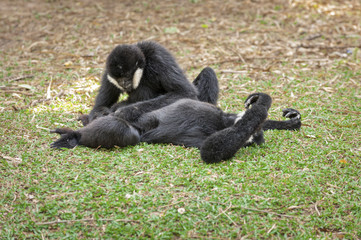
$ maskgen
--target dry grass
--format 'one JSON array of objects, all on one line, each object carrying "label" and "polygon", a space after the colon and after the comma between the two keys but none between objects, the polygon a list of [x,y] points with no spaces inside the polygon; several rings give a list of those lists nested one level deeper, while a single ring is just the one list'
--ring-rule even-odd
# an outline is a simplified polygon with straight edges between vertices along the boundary
[{"label": "dry grass", "polygon": [[[360,46],[361,24],[359,20],[361,4],[358,0],[348,1],[280,1],[144,1],[140,2],[124,1],[117,3],[113,1],[5,1],[0,2],[1,24],[0,32],[1,70],[3,80],[29,75],[36,75],[31,84],[45,99],[50,75],[52,82],[52,89],[58,93],[57,88],[85,78],[98,78],[103,67],[106,56],[116,44],[131,43],[148,39],[160,42],[173,52],[182,66],[192,78],[196,75],[191,69],[199,69],[209,65],[216,66],[221,80],[233,72],[257,80],[270,79],[269,72],[277,73],[286,76],[290,73],[290,66],[308,65],[301,72],[313,71],[322,68],[327,72],[335,63],[352,55],[355,59],[360,58],[360,51],[352,51]],[[11,85],[21,98],[28,98],[26,92],[13,81]],[[347,63],[347,67],[355,70],[360,67],[359,62]],[[23,107],[25,105],[9,101],[6,109],[12,106]],[[62,74],[71,75],[71,79],[64,80]],[[299,75],[296,69],[292,68],[292,75]],[[46,79],[41,73],[48,73]],[[355,83],[354,87],[360,86]]]}]

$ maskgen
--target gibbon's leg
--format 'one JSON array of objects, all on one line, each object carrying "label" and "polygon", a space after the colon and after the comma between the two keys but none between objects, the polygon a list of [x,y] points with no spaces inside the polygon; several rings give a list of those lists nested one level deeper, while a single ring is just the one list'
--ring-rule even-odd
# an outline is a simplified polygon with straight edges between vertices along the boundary
[{"label": "gibbon's leg", "polygon": [[252,135],[261,130],[262,125],[266,119],[268,114],[268,110],[272,101],[269,95],[262,93],[258,93],[254,94],[251,94],[247,99],[245,104],[247,108],[252,107],[248,109],[237,118],[233,126],[226,128],[211,135],[205,140],[200,150],[202,160],[208,163],[215,163],[232,158],[240,148],[245,146]]},{"label": "gibbon's leg", "polygon": [[108,115],[94,120],[87,126],[76,131],[69,129],[56,129],[50,132],[61,134],[61,138],[51,144],[51,148],[73,148],[78,145],[81,145],[94,148],[102,147],[107,148],[111,148],[115,146],[124,147],[129,145],[133,145],[138,144],[140,140],[139,134],[137,130],[124,120],[117,118],[111,115]]},{"label": "gibbon's leg", "polygon": [[80,120],[84,126],[88,125],[90,122],[97,118],[108,115],[111,113],[110,107],[115,103],[116,103],[120,95],[123,91],[116,87],[108,80],[107,73],[103,73],[101,83],[100,89],[95,101],[95,105],[92,111],[88,114],[84,114],[80,116],[79,116],[78,120]]},{"label": "gibbon's leg", "polygon": [[193,84],[198,90],[198,98],[200,101],[207,102],[211,104],[216,105],[217,103],[219,91],[218,80],[216,75],[212,68],[206,66],[196,78],[193,82]]},{"label": "gibbon's leg", "polygon": [[264,131],[271,130],[299,130],[301,126],[301,114],[296,110],[291,108],[287,108],[283,110],[283,117],[289,118],[289,120],[282,121],[270,120],[266,120],[262,128]]},{"label": "gibbon's leg", "polygon": [[159,96],[155,98],[148,100],[140,102],[134,103],[130,105],[118,109],[114,112],[114,116],[115,116],[129,122],[136,122],[143,114],[162,108],[171,104],[179,100],[184,98],[188,98],[193,99],[188,96],[175,93],[167,93],[167,94]]}]

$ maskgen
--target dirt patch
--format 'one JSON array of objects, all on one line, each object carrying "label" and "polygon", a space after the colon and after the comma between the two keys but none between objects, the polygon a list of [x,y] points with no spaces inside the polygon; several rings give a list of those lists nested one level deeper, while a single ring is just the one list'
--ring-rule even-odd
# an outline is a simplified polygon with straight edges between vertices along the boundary
[{"label": "dirt patch", "polygon": [[[360,52],[356,50],[361,47],[361,4],[358,0],[342,1],[311,0],[237,1],[212,1],[200,0],[178,1],[103,1],[45,1],[41,0],[27,1],[11,1],[5,0],[0,2],[0,16],[1,22],[0,31],[1,71],[3,82],[13,77],[36,75],[32,82],[45,91],[49,78],[39,74],[47,74],[52,76],[53,86],[70,83],[72,79],[64,81],[63,74],[75,76],[72,78],[99,76],[104,65],[105,58],[116,44],[131,43],[144,40],[153,40],[159,42],[172,51],[183,68],[194,78],[193,68],[197,70],[206,66],[215,66],[218,73],[242,73],[254,79],[263,79],[267,77],[262,73],[273,71],[284,74],[289,70],[289,65],[307,64],[310,70],[320,68],[330,68],[337,60],[348,59],[360,60]],[[360,67],[359,61],[350,61],[349,67],[355,69]]]}]

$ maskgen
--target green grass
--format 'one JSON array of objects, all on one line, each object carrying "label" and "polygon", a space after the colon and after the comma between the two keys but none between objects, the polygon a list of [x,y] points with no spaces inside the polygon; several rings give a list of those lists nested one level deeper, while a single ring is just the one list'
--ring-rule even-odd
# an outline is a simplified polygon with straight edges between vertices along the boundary
[{"label": "green grass", "polygon": [[[103,1],[72,2],[68,1],[5,1],[1,1],[0,54],[0,239],[293,239],[361,239],[361,185],[360,174],[361,146],[361,105],[360,4],[356,1],[313,0],[305,1],[202,1],[198,0],[146,2],[119,1],[113,4]],[[303,127],[299,132],[270,131],[265,134],[266,142],[263,146],[241,149],[230,161],[209,165],[203,163],[198,150],[179,146],[142,144],[121,149],[98,150],[81,147],[61,151],[50,149],[50,143],[59,137],[49,133],[49,129],[60,127],[78,128],[81,124],[76,120],[81,113],[88,113],[92,106],[106,57],[116,44],[133,43],[147,39],[158,41],[172,52],[191,79],[195,78],[202,68],[209,65],[214,68],[220,80],[220,98],[217,106],[228,112],[243,111],[243,103],[249,93],[262,91],[270,94],[274,100],[268,117],[281,120],[282,109],[288,107],[298,109],[302,115]],[[64,89],[64,94],[50,101],[36,102],[47,97],[48,88],[52,98]],[[34,77],[13,81],[8,78],[29,75]]]},{"label": "green grass", "polygon": [[[359,169],[360,161],[360,89],[355,80],[361,78],[361,74],[336,65],[333,71],[302,72],[293,67],[297,74],[290,73],[287,80],[277,74],[269,74],[267,80],[258,81],[230,74],[220,85],[227,86],[222,92],[219,106],[230,111],[241,111],[246,92],[265,91],[271,94],[274,100],[269,118],[281,119],[281,108],[294,107],[302,113],[304,125],[300,132],[270,131],[265,134],[266,142],[263,146],[241,149],[233,159],[219,164],[207,165],[201,161],[198,150],[185,148],[179,146],[142,144],[122,149],[97,150],[81,147],[61,151],[50,149],[49,144],[57,138],[45,129],[59,126],[80,127],[76,119],[84,103],[90,105],[95,92],[85,99],[83,92],[72,91],[77,85],[67,86],[72,93],[50,102],[46,102],[25,110],[13,111],[1,111],[0,116],[1,153],[0,164],[0,239],[45,238],[73,239],[82,238],[167,239],[180,238],[245,238],[249,239],[272,238],[294,238],[299,239],[322,238],[361,238],[361,186]],[[328,82],[335,74],[339,75],[338,81]],[[12,95],[2,94],[2,103]]]}]

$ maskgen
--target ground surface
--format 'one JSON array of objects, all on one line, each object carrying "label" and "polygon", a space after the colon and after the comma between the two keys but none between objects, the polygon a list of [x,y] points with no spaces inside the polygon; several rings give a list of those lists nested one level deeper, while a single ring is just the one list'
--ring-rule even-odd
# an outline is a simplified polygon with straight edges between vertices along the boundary
[{"label": "ground surface", "polygon": [[[177,1],[16,1],[1,0],[0,8],[0,238],[196,238],[217,239],[240,238],[250,239],[291,237],[304,239],[321,237],[354,239],[361,238],[360,140],[361,84],[361,4],[358,0],[342,1],[313,0],[235,1],[207,1],[203,0]],[[215,165],[204,165],[200,159],[198,150],[166,145],[142,145],[109,151],[78,148],[67,151],[56,151],[49,149],[49,144],[57,138],[47,131],[58,126],[79,127],[76,117],[91,110],[106,56],[116,44],[133,43],[142,40],[154,40],[164,45],[172,52],[191,80],[203,67],[210,66],[214,68],[219,78],[221,90],[219,105],[225,111],[240,112],[247,94],[257,91],[267,92],[274,98],[270,118],[281,119],[281,109],[287,107],[297,108],[302,113],[304,125],[300,132],[268,131],[264,146],[243,149],[230,161]]]}]

